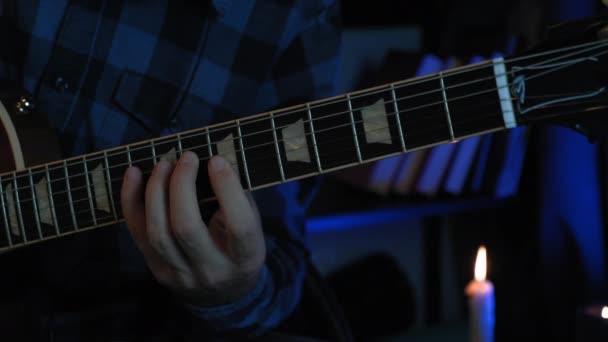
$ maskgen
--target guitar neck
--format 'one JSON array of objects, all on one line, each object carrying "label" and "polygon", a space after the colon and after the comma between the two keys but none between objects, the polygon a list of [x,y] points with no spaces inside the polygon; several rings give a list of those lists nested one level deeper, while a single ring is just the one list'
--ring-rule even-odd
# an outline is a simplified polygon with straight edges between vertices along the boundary
[{"label": "guitar neck", "polygon": [[254,190],[440,144],[454,142],[467,137],[515,127],[516,123],[505,64],[501,58],[428,76],[398,82],[203,128],[193,130],[0,175],[0,250],[11,248],[123,221],[119,197],[123,173],[130,166],[137,166],[147,175],[161,159],[176,161],[184,151],[194,151],[201,160],[198,181],[198,196],[202,201],[214,199],[207,179],[206,162],[214,155],[224,156],[241,176],[241,181],[245,190]]}]

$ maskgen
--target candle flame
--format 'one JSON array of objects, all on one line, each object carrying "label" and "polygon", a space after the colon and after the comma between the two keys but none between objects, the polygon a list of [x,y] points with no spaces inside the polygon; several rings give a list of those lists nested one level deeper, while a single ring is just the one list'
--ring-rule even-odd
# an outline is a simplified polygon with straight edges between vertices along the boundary
[{"label": "candle flame", "polygon": [[602,309],[601,313],[601,317],[604,319],[608,319],[608,306],[604,306]]},{"label": "candle flame", "polygon": [[480,246],[478,250],[477,256],[476,258],[474,274],[476,280],[479,281],[483,281],[486,279],[487,269],[487,254],[485,246]]}]

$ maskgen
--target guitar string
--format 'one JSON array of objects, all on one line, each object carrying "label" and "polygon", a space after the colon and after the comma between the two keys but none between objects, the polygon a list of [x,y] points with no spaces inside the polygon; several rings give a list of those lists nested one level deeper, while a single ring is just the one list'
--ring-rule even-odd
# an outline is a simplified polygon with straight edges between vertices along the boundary
[{"label": "guitar string", "polygon": [[[119,213],[115,213],[118,219],[119,220],[114,219],[114,215],[111,211],[107,216],[96,216],[95,220],[92,219],[92,212],[90,208],[90,203],[89,201],[93,201],[93,198],[87,197],[59,206],[49,207],[44,208],[45,211],[49,211],[52,218],[53,214],[58,222],[61,221],[66,220],[70,221],[73,217],[81,215],[86,213],[89,220],[85,221],[79,221],[76,217],[77,223],[80,227],[79,230],[84,229],[88,229],[88,226],[81,226],[84,224],[99,222],[103,221],[103,220],[112,218],[116,222],[120,221]],[[57,210],[61,207],[71,206],[77,203],[84,201],[89,202],[81,206],[87,206],[87,209],[75,211],[74,215],[70,214],[62,215],[57,217]],[[384,151],[377,151],[376,155],[372,154],[369,159],[382,156],[387,153]],[[115,182],[110,182],[113,190],[120,190],[116,188],[119,188],[122,184]],[[103,195],[95,198],[103,198],[107,199],[111,198],[108,191]],[[335,151],[332,153],[330,153],[334,155],[339,154],[344,150],[348,150],[345,147],[344,149]],[[343,137],[342,140],[349,140],[353,137]],[[395,153],[401,153],[401,149],[393,151]],[[13,219],[18,219],[17,215],[11,216]],[[103,211],[98,208],[95,208],[96,211]],[[44,210],[38,210],[38,213],[42,212]],[[17,224],[21,226],[18,220],[17,220]],[[62,235],[66,233],[61,233],[58,235]],[[36,227],[31,227],[33,228],[27,230],[33,229]],[[16,236],[13,233],[12,236]],[[385,141],[390,141],[386,139]],[[70,224],[72,225],[71,221]]]},{"label": "guitar string", "polygon": [[[19,191],[25,189],[30,189],[31,191],[31,187],[29,184],[27,187],[23,187],[14,189],[13,191]],[[421,106],[419,107],[411,108],[407,110],[403,111],[401,111],[398,113],[409,111],[417,110],[417,109],[425,107],[425,106]],[[479,94],[480,93],[476,94],[472,94],[468,95],[458,98],[454,98],[453,100],[458,100],[456,99],[471,97]],[[437,102],[427,106],[430,106],[437,105],[445,102],[443,101],[439,102]],[[489,92],[497,90],[499,88],[495,88],[485,92]],[[353,123],[348,123],[341,126],[351,126],[352,124]],[[62,179],[55,179],[52,181],[61,181],[66,179],[64,178]],[[337,127],[331,127],[326,129],[325,130],[337,129],[335,128]],[[322,131],[316,131],[313,133],[318,134]],[[23,177],[29,177],[29,173],[28,175],[23,175]],[[326,118],[324,117],[320,118],[316,119],[319,120]],[[355,122],[355,123],[359,123],[363,121],[363,120]],[[343,114],[351,113],[349,112],[351,111],[342,113]],[[386,115],[388,116],[391,114],[396,114],[394,113],[390,113]],[[542,74],[545,74],[551,71],[547,71]],[[74,177],[79,176],[77,175],[72,175],[72,177]],[[252,146],[254,147],[248,147],[250,148],[254,148],[257,146]],[[236,150],[235,152],[240,152],[240,150]],[[270,144],[274,144],[274,140],[272,143],[267,143]],[[146,159],[153,159],[153,157],[149,158]],[[87,160],[88,163],[92,160]],[[39,172],[46,172],[46,170],[42,171]],[[259,132],[257,133],[253,133],[256,134],[260,134]],[[208,145],[200,145],[203,146],[203,147]],[[246,151],[249,148],[245,148]],[[84,173],[80,174],[80,175],[84,175]],[[390,102],[395,102],[393,101],[387,101]],[[564,67],[568,66],[567,64],[566,66],[562,66]],[[469,84],[473,82],[468,82]],[[487,79],[491,79],[493,78],[489,78]],[[147,146],[148,148],[151,146]],[[111,167],[115,167],[117,166],[113,166]],[[599,53],[602,54],[604,53]],[[530,79],[533,77],[529,78]],[[506,85],[509,86],[511,85]],[[309,134],[304,134],[307,135]],[[290,137],[293,138],[295,137]],[[197,147],[192,147],[195,148]]]},{"label": "guitar string", "polygon": [[[56,215],[56,210],[62,207],[71,206],[79,202],[85,201],[91,203],[93,199],[87,196],[78,200],[64,203],[61,205],[57,205],[52,208],[50,207],[46,207],[38,210],[39,213],[43,210],[49,211],[54,208]],[[402,152],[399,146],[399,149],[387,149],[383,151],[376,151],[376,153],[366,157],[366,161],[390,153],[394,153],[398,154]],[[117,184],[116,181],[120,181],[123,178],[117,178],[109,181],[112,187],[112,190],[121,190],[116,188],[116,184],[120,187],[120,183]],[[106,191],[106,195],[97,195],[96,198],[112,199],[112,207],[114,207],[115,199],[110,196]],[[75,214],[89,213],[92,216],[92,211],[89,205],[86,209],[76,212]],[[68,214],[55,218],[58,220],[71,219],[74,215]],[[351,147],[329,153],[332,155],[341,154],[341,151],[347,150],[352,151]],[[352,135],[347,137],[343,137],[329,142],[333,142],[337,140],[352,140]],[[397,127],[397,125],[390,125],[390,126],[378,129],[380,130]],[[445,130],[445,126],[444,128],[437,128],[430,130],[425,131],[432,131]],[[391,139],[385,139],[380,141],[387,141],[391,142],[396,139],[392,136]],[[144,176],[152,172],[143,172]],[[104,189],[107,186],[106,182],[103,182]],[[421,146],[417,147],[415,149],[426,148]],[[97,211],[103,211],[98,208],[93,209]],[[354,159],[350,164],[357,163]],[[14,216],[10,216],[14,219],[18,217]],[[106,217],[113,217],[113,215],[109,215]],[[53,193],[53,195],[57,195],[59,193]],[[102,220],[97,217],[97,221]],[[445,142],[449,141],[449,139],[443,141]],[[437,142],[434,144],[441,143],[442,142]],[[423,133],[418,135],[424,135]],[[72,189],[73,192],[76,189]],[[30,198],[28,199],[32,200],[34,199]],[[92,219],[91,222],[95,222]]]},{"label": "guitar string", "polygon": [[[89,192],[91,185],[86,186],[86,187]],[[14,191],[18,191],[21,190],[18,186]],[[341,126],[351,126],[350,122],[349,124],[345,124]],[[28,188],[31,192],[31,186],[27,185],[29,186],[25,188]],[[34,201],[34,198],[29,198],[29,200]],[[20,203],[24,203],[27,199],[26,200],[20,201]],[[90,201],[92,200],[89,198],[84,199]],[[78,189],[70,189],[70,191],[73,191]],[[233,165],[238,167],[238,161],[237,164]],[[251,173],[250,173],[246,176],[251,176]],[[415,109],[415,108],[413,109],[409,109],[410,111]],[[95,183],[93,183],[93,188],[95,185]],[[89,176],[87,172],[87,179],[88,177]],[[318,132],[314,132],[316,133],[320,133],[320,131]],[[277,158],[277,156],[272,157],[275,158]],[[111,182],[114,180],[108,180]],[[47,208],[41,208],[44,209],[49,209]],[[334,128],[336,127],[332,128],[330,129],[336,129]],[[380,128],[383,129],[387,129],[385,128]],[[281,157],[279,156],[278,156],[279,158]],[[74,175],[71,176],[74,177]],[[78,202],[78,201],[79,200],[75,201]],[[66,204],[69,205],[69,204],[70,203]],[[151,159],[154,157],[150,158]],[[438,102],[437,104],[439,104]],[[350,139],[349,137],[348,139]],[[83,173],[82,175],[84,175]],[[73,203],[75,203],[74,201]],[[409,139],[409,136],[408,137]],[[88,182],[88,179],[87,180]],[[67,193],[67,190],[66,191]]]},{"label": "guitar string", "polygon": [[[364,120],[344,124],[336,127],[330,127],[325,129],[304,134],[304,136],[309,135],[321,133],[323,131],[335,129],[342,127],[351,126],[358,123],[364,122]],[[470,94],[456,98],[451,99],[451,101],[470,97],[479,95],[485,93],[490,92],[494,92],[500,88],[496,87],[495,88],[481,92]],[[403,112],[412,111],[431,106],[433,106],[445,103],[445,101],[439,101],[434,103],[416,107],[410,108],[404,111],[401,111],[396,114],[400,114]],[[538,77],[551,72],[555,71],[555,69],[544,71],[538,75],[534,75],[528,78],[528,80]],[[264,145],[275,144],[275,141],[263,144],[261,144],[245,148],[245,150],[250,149],[257,148]],[[330,116],[349,114],[360,109],[360,108],[350,111],[344,112],[331,115]],[[25,188],[32,188],[29,184],[27,187],[17,187],[12,191],[18,191]],[[150,157],[134,161],[137,162],[148,160],[155,159],[154,157]],[[51,182],[56,181],[65,181],[65,178],[52,179]],[[71,177],[83,176],[85,173],[80,174],[68,176],[68,178]],[[205,143],[204,145],[196,146],[192,148],[209,147]],[[314,119],[311,121],[317,120],[319,121],[328,117],[328,116]],[[32,174],[41,173],[46,173],[46,170],[42,170],[39,172],[32,172]],[[240,136],[232,140],[239,140],[246,136],[247,135]],[[570,65],[563,65],[556,68],[559,69],[569,66]],[[17,178],[22,177],[29,177],[29,174],[25,175],[17,176]],[[142,147],[147,149],[153,146],[146,144],[146,146]],[[423,118],[416,121],[417,123],[429,118]],[[123,164],[121,165],[114,165],[111,167],[119,167],[125,165]],[[291,139],[296,138],[301,138],[303,136],[298,136],[294,137],[290,137]],[[243,150],[235,149],[235,154]],[[88,163],[95,160],[94,158],[86,161]],[[386,101],[385,105],[390,103],[396,101]],[[263,132],[256,132],[250,135],[260,134]],[[503,87],[508,87],[512,86],[512,83],[507,85]],[[387,117],[394,113],[395,112],[386,114]],[[470,84],[475,82],[467,82],[464,84]],[[492,79],[492,77],[486,78],[486,80]],[[73,166],[73,164],[61,167]],[[175,144],[175,141],[171,141],[169,142]],[[82,160],[78,165],[82,165]],[[249,161],[252,162],[257,159],[255,159]],[[603,53],[599,53],[598,55],[605,54]],[[237,166],[234,163],[233,166]],[[257,158],[258,160],[261,158]]]},{"label": "guitar string", "polygon": [[[120,164],[112,164],[109,168],[101,167],[99,172],[118,168],[138,163],[159,159],[166,154],[160,154],[155,157],[141,158],[133,161]],[[486,113],[454,122],[452,126],[461,125],[481,119],[485,119],[491,117],[498,117],[497,113]],[[58,182],[65,183],[67,179],[75,179],[86,175],[90,178],[93,171],[89,171],[76,174],[72,174],[67,177],[63,177],[51,179],[49,183]],[[354,125],[351,122],[318,130],[313,133],[317,135],[321,133],[334,130],[341,128],[349,128]],[[421,106],[397,112],[388,112],[385,116],[389,118],[395,115],[428,107],[442,104],[442,102],[437,102],[432,105]],[[248,164],[268,159],[277,159],[276,150],[273,155],[259,158],[247,159]],[[263,143],[245,148],[245,151],[276,144],[273,138],[272,141]],[[177,152],[193,151],[207,147],[209,145],[204,144],[193,146]],[[10,189],[11,190],[4,193],[27,190],[31,190],[32,186],[28,184],[23,186]],[[403,134],[404,138],[410,138],[414,136],[422,135],[427,130],[418,130],[412,134]],[[388,128],[400,128],[396,125],[390,125],[376,130],[364,131],[363,134],[384,130]],[[246,177],[246,174],[253,175],[261,173],[259,169],[252,172],[239,172],[240,176]],[[303,149],[309,149],[308,144],[306,146],[294,149],[286,150],[286,154]],[[312,135],[312,133],[306,133],[302,135],[290,137],[290,139],[300,138]],[[86,188],[86,185],[80,187],[72,188],[69,190],[73,191]],[[434,119],[432,118],[424,118],[415,122],[417,123]],[[355,120],[354,124],[365,123],[367,121],[361,120]],[[53,192],[56,195],[69,192],[66,189],[65,191]],[[493,104],[496,102],[490,102],[477,105],[485,106],[489,104]],[[277,139],[277,142],[284,142],[289,139]],[[199,158],[199,160],[204,161],[211,159],[209,156],[208,158]],[[235,149],[235,154],[242,151],[242,149]],[[236,164],[230,163],[231,166],[239,166],[238,161]],[[353,139],[354,135],[346,138]],[[322,146],[319,143],[316,147]],[[11,183],[14,178],[10,178]],[[461,99],[456,97],[454,100]],[[115,178],[110,181],[118,180]],[[468,108],[477,108],[471,106]],[[446,121],[446,130],[448,126]],[[22,176],[27,177],[30,174]],[[20,201],[22,204],[25,200]],[[445,114],[439,113],[443,116]],[[357,136],[359,138],[360,132]],[[40,171],[45,173],[47,171]],[[485,93],[486,91],[479,93]]]},{"label": "guitar string", "polygon": [[[82,227],[82,224],[87,224],[91,223],[99,225],[109,223],[107,220],[112,220],[111,223],[117,223],[123,221],[125,218],[120,218],[117,212],[113,211],[107,215],[103,216],[96,216],[95,220],[92,217],[91,208],[76,212],[75,214],[89,213],[91,218],[90,220],[77,222],[81,227],[75,231],[88,230],[95,227],[95,225]],[[7,247],[16,246],[38,241],[41,241],[55,237],[62,236],[74,232],[74,230],[69,231],[47,236],[41,236],[35,240],[31,240],[27,242],[17,242],[7,246]],[[57,221],[65,219],[69,220],[74,216],[70,215],[63,215],[55,218]],[[379,151],[377,156],[372,155],[369,159],[383,156],[387,153],[384,151]],[[110,182],[114,190],[116,185],[120,185],[113,182]],[[341,138],[350,140],[353,137],[345,137]],[[399,154],[403,152],[395,150],[394,153]],[[90,198],[81,199],[81,200],[90,201]],[[109,198],[107,191],[104,197]],[[10,236],[15,237],[20,235],[11,234],[13,235]],[[339,154],[336,150],[333,154]],[[44,208],[48,210],[52,208]],[[352,164],[357,163],[353,161]],[[547,117],[552,115],[546,115]],[[102,210],[96,209],[98,211]],[[18,232],[21,234],[21,231]]]},{"label": "guitar string", "polygon": [[[384,151],[379,151],[378,155],[366,156],[366,160],[372,159],[378,156],[386,155],[388,153],[400,153],[401,151],[394,150],[389,148]],[[390,126],[378,129],[380,130],[393,128],[398,127],[395,125],[390,125]],[[113,179],[109,181],[112,185],[116,185],[114,181],[121,180],[121,178],[117,179]],[[336,140],[351,140],[352,136],[350,137],[345,137]],[[90,201],[91,199],[87,197],[78,201]],[[392,138],[388,140],[381,140],[384,141],[388,141],[392,142],[395,138]],[[91,212],[90,208],[88,208],[83,212]],[[51,208],[43,208],[45,211]],[[70,203],[65,203],[66,206],[70,205]],[[69,215],[67,216],[61,218],[72,217]],[[148,174],[151,172],[144,172],[144,174]],[[337,154],[340,152],[334,152],[333,154]],[[349,146],[348,150],[352,150]],[[347,150],[346,148],[341,150]],[[77,200],[73,203],[78,202]],[[104,186],[105,188],[105,181]],[[58,208],[59,206],[55,207]],[[419,134],[422,135],[424,134]]]},{"label": "guitar string", "polygon": [[[95,186],[106,186],[108,182],[113,183],[118,181],[122,181],[122,177],[102,181],[101,183],[90,182],[90,184],[76,187],[70,187],[70,190],[55,191],[51,192],[53,196],[57,196],[69,193],[73,193],[78,190],[95,189]],[[409,138],[420,136],[425,136],[429,132],[442,131],[444,136],[447,135],[448,125],[444,127],[434,127],[430,129],[417,130],[415,134],[406,135]],[[335,139],[326,140],[321,143],[317,143],[316,147],[327,145],[343,140],[347,140],[351,143],[355,136],[351,136],[339,137]],[[57,209],[61,207],[70,206],[70,203],[76,203],[80,201],[89,201],[88,197],[55,205],[54,208]],[[398,129],[399,126],[395,124],[369,131],[365,133],[371,133],[393,129]],[[275,170],[279,168],[278,164],[274,167],[269,167],[258,169],[261,172],[250,172],[249,175],[262,174],[261,170]],[[27,191],[28,196],[30,196],[32,189],[31,185],[19,188],[20,194]],[[25,204],[36,199],[32,197],[19,196],[21,197],[19,203]],[[475,121],[487,118],[493,116],[488,114],[469,119],[462,121]],[[259,158],[256,160],[273,159],[276,163],[278,157],[275,152],[273,155],[263,158]],[[384,139],[377,142],[393,142],[397,137],[392,137],[389,139]],[[85,176],[92,178],[91,171],[80,174],[83,178]],[[341,154],[344,149],[339,152],[332,152],[323,156],[326,157],[330,155]],[[305,147],[288,150],[290,152],[302,149],[307,149],[310,147]],[[38,211],[47,210],[51,207],[41,207]],[[494,104],[493,103],[481,104],[471,108],[475,108],[489,104]],[[196,149],[196,146],[183,151],[192,151]],[[207,161],[211,158],[199,158],[200,161]],[[108,169],[102,168],[99,172],[105,175],[104,171]],[[245,173],[238,172],[241,177],[245,176]],[[151,173],[151,171],[145,171],[144,174],[146,175]],[[386,150],[392,150],[396,146],[392,146]],[[399,143],[399,151],[403,152],[402,148]],[[238,163],[234,164],[229,165],[238,167]],[[343,127],[350,127],[350,124],[347,124]],[[351,146],[347,149],[354,151]],[[117,164],[111,168],[118,168]],[[126,163],[121,165],[126,166],[130,164]],[[73,175],[71,177],[76,178]]]},{"label": "guitar string", "polygon": [[[384,155],[388,153],[394,153],[398,152],[402,153],[401,147],[395,150],[395,146],[382,147],[379,151],[375,151],[372,155],[366,156],[366,160],[376,157],[376,153],[379,153],[379,155]],[[93,200],[93,198],[88,196],[87,193],[84,198],[77,199],[71,202],[67,202],[59,204],[56,204],[53,206],[54,210],[65,207],[68,207],[83,201],[89,202]],[[442,132],[444,137],[447,127],[435,127],[424,131],[433,132]],[[324,141],[323,144],[330,144],[340,140],[345,140],[350,141],[354,136],[348,136],[328,141]],[[79,187],[82,189],[91,188],[92,186],[95,191],[95,185],[100,185],[106,188],[108,180],[101,183],[93,183],[86,187]],[[326,157],[333,155],[342,154],[341,151],[348,150],[352,151],[352,147],[348,147],[337,151],[334,150],[332,153],[324,155]],[[39,212],[48,211],[53,208],[47,207],[39,207]],[[123,178],[109,180],[110,185],[117,185],[115,181],[119,181]],[[395,125],[389,125],[388,127],[377,129],[380,130],[394,128],[398,127]],[[396,138],[391,136],[391,139],[383,139],[382,142],[391,142]],[[54,198],[58,196],[61,192],[53,192],[52,194]],[[36,199],[28,196],[27,200],[33,201]],[[112,198],[113,202],[110,204],[114,204],[115,198],[108,196],[105,198]],[[425,136],[426,132],[422,132],[419,136]],[[27,201],[23,199],[19,202],[23,204]],[[84,211],[90,212],[92,208],[88,208]],[[75,193],[73,192],[77,189],[73,187],[71,193]],[[18,218],[15,214],[14,216],[11,216],[13,219]],[[99,196],[96,193],[96,198],[104,198]],[[30,195],[31,188],[30,188],[27,195]],[[149,174],[149,172],[144,172],[144,174]],[[436,144],[438,141],[437,139],[434,143]],[[418,149],[422,147],[422,146],[415,148]],[[25,195],[20,197],[25,198]],[[50,203],[49,200],[45,202]],[[83,193],[85,192],[83,189]],[[65,217],[69,217],[69,215]]]},{"label": "guitar string", "polygon": [[[77,165],[82,165],[85,161],[89,163],[99,159],[104,159],[114,154],[109,154],[106,156],[98,158],[85,159],[81,160],[77,163],[62,165],[57,168],[49,168],[49,172],[55,169],[62,169],[66,167]],[[318,121],[339,115],[349,114],[368,107],[360,107],[351,110],[333,114],[318,118],[315,118],[311,121]],[[495,87],[488,90],[451,99],[449,101],[453,101],[496,91],[501,87]],[[411,108],[401,112],[412,111],[445,103],[445,100],[441,100],[433,103]],[[240,140],[246,137],[274,131],[271,129],[250,134],[237,136],[237,138],[233,138],[231,141]],[[534,75],[528,78],[530,80],[556,70],[569,66],[570,65],[563,65],[547,71],[544,71],[538,75]],[[396,100],[385,101],[383,105],[387,105],[396,102],[402,101],[403,99],[415,97],[419,96],[423,96],[424,93],[402,98]],[[144,146],[138,148],[130,149],[129,153],[144,149],[149,150],[154,143],[152,141],[152,144],[144,143]],[[325,130],[329,130],[352,125],[363,122],[363,120],[346,124],[336,127],[331,127],[324,129]],[[446,89],[453,88],[464,85],[472,84],[481,81],[470,81],[455,85],[451,87],[446,87]],[[245,150],[261,147],[259,146],[274,144],[274,141],[268,143],[247,147],[246,146]],[[174,144],[178,141],[169,140],[168,142],[160,142],[153,147],[161,146],[168,143]],[[46,169],[43,170],[32,172],[32,176],[41,173],[46,173]],[[317,131],[304,134],[304,136],[321,133],[323,130]],[[425,117],[426,118],[417,118],[415,124],[429,119]],[[154,159],[154,157],[150,157],[134,161],[136,162]],[[61,181],[65,181],[65,178],[52,179],[51,182]],[[208,147],[207,143],[194,148],[199,148]],[[508,83],[503,87],[511,87],[514,83]],[[29,174],[17,176],[17,178],[22,177],[29,177]],[[82,174],[70,175],[73,177],[81,176],[85,173],[80,173]],[[293,136],[289,139],[300,138],[303,136]],[[241,149],[235,149],[235,154],[242,151]],[[494,77],[483,78],[482,80],[490,80]],[[119,167],[125,164],[114,165],[111,167]],[[302,124],[310,122],[310,120],[305,120]],[[115,153],[114,155],[123,154],[126,152]],[[138,142],[132,145],[137,145],[142,144]],[[598,53],[595,57],[605,53]],[[19,191],[18,187],[12,191]],[[288,127],[288,125],[279,127],[280,128]],[[188,135],[185,139],[192,137]],[[395,113],[388,113],[387,116]],[[165,139],[168,137],[164,137],[160,139]],[[282,139],[281,143],[286,139]],[[410,124],[414,123],[413,120]],[[275,128],[276,131],[279,128]]]},{"label": "guitar string", "polygon": [[[85,159],[78,157],[78,162],[64,165],[63,162],[53,162],[61,165],[55,168],[49,167],[48,170],[50,172],[63,169],[72,166],[82,166],[85,161],[89,163],[115,156],[122,156],[126,157],[127,152],[126,147],[131,145],[125,145],[125,150],[97,158]],[[399,111],[400,114],[438,105],[443,104],[444,100],[415,107]],[[216,142],[225,142],[231,140],[239,143],[240,139],[274,131],[270,129],[264,131],[256,132],[251,134],[239,136],[235,138]],[[453,101],[496,91],[500,88],[496,87],[494,89],[490,89],[456,98],[449,99]],[[331,127],[325,128],[321,130],[315,130],[313,134],[318,134],[330,130],[353,125],[350,121],[349,123]],[[132,154],[138,151],[144,150],[148,151],[152,147],[151,143],[134,149],[129,147],[129,153]],[[278,143],[287,140],[301,138],[312,135],[313,132],[296,136],[292,136],[287,139],[277,139]],[[274,138],[273,141],[261,144],[246,147],[245,151],[268,145],[274,145]],[[159,143],[154,145],[155,148],[167,144],[177,145],[178,140],[168,140],[170,141]],[[433,118],[423,117],[407,123],[414,124],[430,120]],[[135,163],[155,159],[153,157],[141,158],[131,162]],[[36,176],[43,173],[46,173],[46,169],[32,172],[32,176]],[[65,182],[65,178],[55,178],[50,182]],[[210,146],[206,143],[192,147],[195,148],[205,148]],[[329,117],[323,117],[321,118],[316,118],[312,120],[313,124]],[[350,111],[338,113],[330,115],[333,116],[350,114]],[[21,174],[16,176],[17,179],[27,177],[29,177],[29,174]],[[125,164],[111,165],[110,168],[119,167],[129,164]],[[385,101],[384,105],[392,104],[396,101]],[[68,176],[75,177],[84,175],[84,172],[78,174]],[[354,121],[354,124],[366,122],[364,120]],[[191,138],[191,136],[181,137],[182,142],[186,139]],[[390,112],[385,115],[389,117],[396,113]],[[303,120],[302,124],[308,124],[310,120]],[[290,125],[286,125],[274,129],[287,128]],[[236,148],[235,153],[242,152],[242,149]],[[9,175],[16,172],[9,172],[0,176]],[[353,109],[354,112],[367,107],[363,107],[358,109]],[[132,145],[138,145],[141,143],[136,143]],[[206,139],[201,135],[202,140]],[[32,169],[38,168],[35,165]],[[507,85],[503,87],[508,87],[511,85]],[[499,115],[495,113],[490,115]]]},{"label": "guitar string", "polygon": [[[583,54],[592,50],[604,47],[608,42],[597,41],[578,45],[510,59],[503,60],[502,63],[510,63],[522,60],[535,58],[546,55],[558,53],[579,48],[588,47],[588,49],[580,51],[575,51],[567,55],[563,55],[531,65],[532,66],[540,65],[553,62],[562,59],[566,59],[579,54]],[[481,65],[474,67],[466,67],[460,70],[447,74],[437,73],[439,76],[415,78],[413,82],[406,80],[394,83],[406,82],[393,88],[396,90],[425,82],[437,80],[466,73],[494,67],[494,63],[490,60],[485,62]],[[500,76],[507,76],[515,73],[515,71],[510,71],[505,73],[462,83],[431,91],[397,99],[397,101],[422,96],[493,79]],[[346,94],[328,102],[321,103],[303,108],[304,104],[297,109],[277,113],[273,118],[276,119],[285,116],[301,113],[306,110],[319,108],[333,104],[345,102]],[[154,145],[154,141],[176,138],[183,134],[211,134],[235,128],[237,126],[228,126],[211,130],[204,128],[195,129],[193,133],[179,133],[148,140]],[[230,125],[234,122],[241,121],[247,121],[240,123],[241,127],[258,122],[271,119],[268,117],[263,117],[249,120],[245,118],[226,123],[220,123],[219,126]],[[66,161],[72,161],[75,163],[65,165],[61,162],[53,162],[47,164],[62,164],[49,170],[62,169],[66,166],[75,165],[81,163],[83,156],[78,156],[66,159]],[[361,94],[356,94],[350,97],[351,101],[379,93],[391,91],[393,89],[379,89],[373,92],[367,93],[363,89]],[[120,147],[145,145],[132,150],[149,148],[150,144],[147,142],[137,142]],[[101,160],[106,157],[100,156],[87,161]],[[313,118],[313,120],[321,120],[329,116],[318,118]],[[286,125],[274,129],[287,128],[290,125]],[[358,111],[366,107],[353,109],[353,111]],[[241,136],[233,139],[234,140],[240,139],[246,136]],[[263,132],[255,132],[250,135],[259,134]],[[391,104],[394,100],[384,102]],[[273,110],[267,113],[275,113]],[[114,156],[111,152],[108,156]],[[344,114],[343,113],[333,114],[335,115]]]},{"label": "guitar string", "polygon": [[[104,217],[100,217],[99,220],[101,220],[106,219]],[[111,215],[107,216],[110,217],[114,217]],[[352,138],[350,137],[346,138],[348,139]]]}]

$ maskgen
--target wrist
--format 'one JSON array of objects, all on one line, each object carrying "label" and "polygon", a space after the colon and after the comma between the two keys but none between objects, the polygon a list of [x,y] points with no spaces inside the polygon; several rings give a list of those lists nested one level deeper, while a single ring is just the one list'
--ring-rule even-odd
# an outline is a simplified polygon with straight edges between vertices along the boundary
[{"label": "wrist", "polygon": [[215,307],[228,305],[241,300],[256,289],[261,282],[261,278],[267,276],[265,265],[255,273],[236,279],[233,281],[206,288],[192,290],[180,291],[179,294],[183,302],[196,307]]},{"label": "wrist", "polygon": [[201,302],[197,301],[195,302],[186,300],[182,300],[182,304],[197,316],[204,319],[211,318],[218,318],[231,315],[236,312],[250,308],[253,304],[258,302],[261,297],[265,297],[269,290],[274,292],[270,274],[265,264],[259,272],[253,285],[247,292],[242,293],[239,297],[235,297],[228,301],[222,301],[212,300]]}]

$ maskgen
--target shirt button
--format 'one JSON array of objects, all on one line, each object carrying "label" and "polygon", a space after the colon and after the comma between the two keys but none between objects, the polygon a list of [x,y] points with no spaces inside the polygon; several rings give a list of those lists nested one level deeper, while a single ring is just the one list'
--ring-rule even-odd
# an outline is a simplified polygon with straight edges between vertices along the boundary
[{"label": "shirt button", "polygon": [[68,90],[69,90],[70,86],[68,82],[64,78],[60,76],[55,79],[54,86],[56,90],[62,93]]}]

